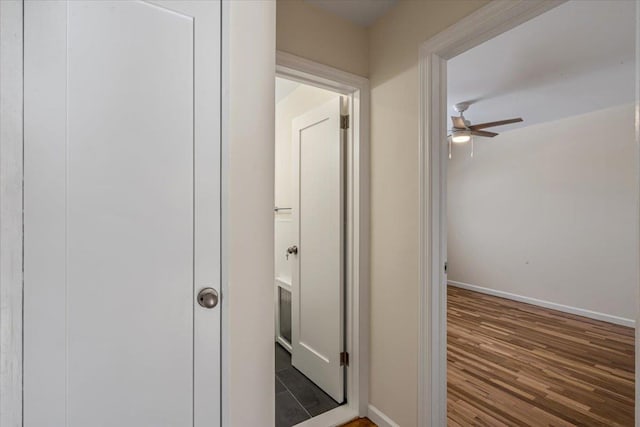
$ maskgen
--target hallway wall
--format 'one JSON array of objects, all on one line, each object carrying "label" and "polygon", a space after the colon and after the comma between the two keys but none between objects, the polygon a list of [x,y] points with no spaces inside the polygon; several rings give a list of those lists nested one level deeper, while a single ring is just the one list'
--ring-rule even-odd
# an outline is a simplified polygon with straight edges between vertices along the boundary
[{"label": "hallway wall", "polygon": [[343,70],[364,77],[368,76],[369,54],[368,34],[367,28],[360,26],[301,0],[277,0],[277,34],[276,38],[277,50],[289,53]]},{"label": "hallway wall", "polygon": [[370,29],[370,58],[369,71],[371,86],[371,314],[371,373],[370,402],[401,426],[417,426],[418,304],[419,289],[418,278],[419,229],[418,131],[419,97],[418,50],[421,43],[487,3],[479,0],[439,1],[402,1]]},{"label": "hallway wall", "polygon": [[402,0],[368,29],[358,26],[298,0],[277,0],[277,49],[362,76],[369,76],[371,85],[371,301],[370,403],[402,427],[417,426],[418,272],[418,56],[419,44],[486,4],[488,0]]},{"label": "hallway wall", "polygon": [[224,48],[229,56],[229,67],[225,70],[228,83],[228,108],[223,139],[229,145],[223,147],[223,156],[228,158],[228,170],[223,170],[223,202],[229,207],[223,218],[223,246],[226,250],[227,262],[223,264],[222,284],[223,350],[222,366],[223,378],[223,426],[271,426],[275,415],[274,403],[273,302],[273,280],[274,270],[272,254],[274,242],[272,213],[274,196],[271,186],[264,185],[274,180],[275,38],[276,11],[274,2],[258,0],[228,1],[228,39]]}]

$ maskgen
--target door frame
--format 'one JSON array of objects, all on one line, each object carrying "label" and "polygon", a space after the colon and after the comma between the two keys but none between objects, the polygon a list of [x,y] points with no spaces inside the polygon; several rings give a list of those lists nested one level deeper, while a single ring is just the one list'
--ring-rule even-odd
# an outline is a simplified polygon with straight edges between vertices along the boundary
[{"label": "door frame", "polygon": [[[452,58],[478,45],[534,18],[562,4],[567,0],[494,0],[421,44],[419,52],[419,150],[419,189],[420,222],[419,271],[419,310],[418,425],[422,427],[446,426],[447,414],[446,317],[447,305],[445,264],[447,259],[446,246],[447,223],[446,218],[446,183],[447,151],[444,143],[447,133],[447,61]],[[636,1],[636,145],[640,142],[640,50],[640,1]],[[640,328],[636,328],[636,425],[640,425],[639,395],[640,365]],[[640,324],[640,303],[637,299],[636,324]]]},{"label": "door frame", "polygon": [[346,157],[346,225],[345,236],[346,258],[345,262],[346,272],[345,289],[346,295],[345,326],[346,338],[345,349],[350,355],[345,381],[347,385],[346,395],[347,403],[337,408],[299,424],[300,427],[322,427],[333,426],[367,415],[369,398],[368,394],[369,384],[369,241],[369,107],[369,83],[368,79],[284,52],[278,51],[276,55],[276,76],[336,92],[350,97],[349,108],[350,124]]},{"label": "door frame", "polygon": [[22,226],[23,190],[22,184],[23,172],[23,0],[12,0],[0,2],[0,425],[10,427],[22,427],[22,307],[23,281],[22,262],[23,240]]}]

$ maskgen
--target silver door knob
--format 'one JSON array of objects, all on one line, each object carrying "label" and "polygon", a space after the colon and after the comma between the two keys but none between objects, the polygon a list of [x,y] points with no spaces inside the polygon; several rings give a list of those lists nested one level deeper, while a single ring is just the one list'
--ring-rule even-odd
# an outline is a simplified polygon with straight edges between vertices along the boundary
[{"label": "silver door knob", "polygon": [[296,245],[289,247],[286,252],[286,259],[288,260],[290,255],[292,254],[296,254],[298,253],[298,249]]},{"label": "silver door knob", "polygon": [[219,298],[218,294],[216,290],[212,288],[204,288],[199,292],[197,297],[199,305],[207,309],[211,309],[217,306]]}]

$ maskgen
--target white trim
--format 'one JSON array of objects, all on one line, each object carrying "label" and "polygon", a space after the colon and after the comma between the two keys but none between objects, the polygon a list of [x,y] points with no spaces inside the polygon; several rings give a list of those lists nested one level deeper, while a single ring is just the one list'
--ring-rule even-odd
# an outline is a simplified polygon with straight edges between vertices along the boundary
[{"label": "white trim", "polygon": [[399,427],[399,424],[395,423],[394,421],[381,411],[373,405],[369,405],[368,410],[368,418],[373,422],[379,427]]},{"label": "white trim", "polygon": [[624,326],[635,328],[635,320],[621,317],[593,311],[552,302],[524,296],[471,284],[449,280],[448,284],[452,286],[489,295],[525,303],[558,311],[571,314]]},{"label": "white trim", "polygon": [[277,336],[276,339],[276,343],[280,344],[285,350],[291,354],[293,350],[292,345],[282,337],[281,336]]},{"label": "white trim", "polygon": [[23,166],[23,22],[23,4],[21,0],[0,1],[0,425],[4,427],[17,427],[22,426],[22,264],[23,238],[22,234]]},{"label": "white trim", "polygon": [[359,417],[354,408],[352,408],[347,405],[343,405],[336,408],[295,425],[295,427],[338,427]]},{"label": "white trim", "polygon": [[221,76],[221,190],[221,280],[220,288],[221,292],[220,304],[221,316],[221,343],[220,347],[221,355],[220,363],[221,371],[221,407],[220,422],[222,427],[230,426],[230,417],[231,401],[229,397],[230,383],[230,367],[229,304],[226,296],[229,292],[230,239],[229,232],[229,192],[230,170],[230,56],[230,8],[229,0],[222,0],[221,5],[221,61],[222,65]]},{"label": "white trim", "polygon": [[[321,64],[284,52],[276,52],[276,75],[350,96],[351,131],[349,149],[347,155],[347,224],[346,243],[347,247],[346,302],[348,309],[346,315],[346,350],[350,355],[350,365],[347,370],[347,404],[328,412],[325,417],[331,417],[333,412],[340,414],[346,411],[352,416],[340,422],[345,422],[357,416],[366,416],[368,412],[369,366],[369,130],[369,83],[368,79]],[[316,425],[315,418],[299,425],[304,426]]]},{"label": "white trim", "polygon": [[[290,278],[286,279],[276,275],[274,286],[274,296],[275,316],[274,320],[275,328],[274,330],[275,342],[278,343],[290,353],[292,353],[292,344],[281,335],[280,320],[280,310],[279,289],[283,289],[289,292],[291,296],[293,291],[292,286],[292,279]],[[287,223],[292,224],[293,220],[289,212],[276,212],[274,222],[276,223]],[[277,234],[277,227],[274,228]]]},{"label": "white trim", "polygon": [[276,277],[275,280],[277,288],[278,287],[284,288],[285,289],[290,292],[292,287],[291,279],[285,279],[280,277]]},{"label": "white trim", "polygon": [[[322,64],[285,52],[277,51],[276,55],[277,73],[278,77],[284,77],[302,83],[308,84],[344,94],[349,94],[355,91],[365,92],[368,96],[369,83],[368,79],[354,74],[350,73]],[[368,123],[369,117],[363,115],[364,123]]]},{"label": "white trim", "polygon": [[[636,0],[635,31],[635,57],[636,61],[635,74],[635,139],[636,147],[640,146],[640,0]],[[635,425],[640,426],[640,405],[637,403],[640,402],[640,371],[640,328],[636,328],[635,335],[635,399]],[[637,315],[640,315],[640,292],[636,292],[636,309],[637,316],[636,324],[640,319]],[[636,248],[639,248],[640,242],[640,227],[637,222],[635,232],[637,240]],[[640,198],[636,199],[636,215],[640,221]],[[636,150],[636,165],[640,164],[640,150]],[[640,174],[636,167],[636,182],[640,187]],[[636,265],[636,275],[640,278],[638,267],[640,260]]]},{"label": "white trim", "polygon": [[280,309],[279,290],[283,289],[287,291],[292,295],[292,284],[290,280],[286,280],[276,276],[275,280],[274,293],[275,317],[274,321],[275,323],[275,327],[274,334],[276,343],[278,343],[290,353],[292,353],[292,344],[288,341],[280,334],[281,330],[280,325]]},{"label": "white trim", "polygon": [[565,0],[494,0],[422,44],[419,53],[419,83],[420,87],[419,122],[419,221],[419,282],[420,286],[419,305],[418,390],[418,427],[434,427],[446,425],[447,392],[446,377],[446,294],[443,290],[446,283],[444,268],[446,257],[446,159],[443,146],[446,136],[446,61],[561,4]]}]

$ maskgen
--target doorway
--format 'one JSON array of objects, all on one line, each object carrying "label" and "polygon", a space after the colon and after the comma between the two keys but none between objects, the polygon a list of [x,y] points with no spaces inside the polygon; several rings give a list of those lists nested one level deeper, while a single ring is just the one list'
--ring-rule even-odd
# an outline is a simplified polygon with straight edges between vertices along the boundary
[{"label": "doorway", "polygon": [[[368,211],[363,208],[368,202],[368,83],[366,79],[278,51],[276,71],[279,89],[277,95],[281,109],[284,126],[276,126],[276,146],[274,218],[275,241],[274,254],[274,303],[276,310],[273,335],[276,354],[275,388],[280,399],[297,405],[295,420],[282,420],[283,425],[317,426],[338,425],[367,415],[368,405]],[[312,399],[295,399],[301,392]]]},{"label": "doorway", "polygon": [[[447,102],[447,81],[448,61],[501,34],[533,19],[556,7],[565,7],[564,2],[533,3],[516,1],[502,4],[490,4],[423,44],[421,51],[421,142],[423,150],[421,160],[421,287],[422,294],[421,307],[421,372],[420,401],[425,403],[420,414],[420,425],[445,425],[447,421],[447,365],[446,361],[447,283],[453,260],[447,258],[448,231],[446,219],[452,206],[447,206],[447,169],[449,165],[447,139],[451,125],[450,116],[458,116]],[[609,322],[606,328],[616,342],[625,343],[627,373],[618,372],[631,386],[632,393],[625,392],[624,400],[630,399],[633,410],[634,373],[633,340],[634,330],[619,333],[619,323],[634,324],[637,316],[636,294],[638,283],[637,277],[633,273],[627,280],[633,295],[626,297],[632,309],[621,316],[612,315],[605,319],[597,319],[602,313],[591,308],[592,313],[572,313],[566,303],[549,308]],[[456,289],[449,291],[455,305],[468,298],[467,291],[480,292],[479,288],[469,289],[462,280],[457,279]],[[628,131],[627,138],[631,151],[625,156],[637,159],[636,137],[633,133],[633,115],[624,113],[624,117],[632,117],[623,124]],[[626,234],[637,240],[637,209],[633,207],[629,210],[631,221]],[[464,163],[470,163],[471,146],[467,145],[464,149],[452,149],[453,156],[464,156]],[[472,101],[472,107],[481,105],[487,99],[463,99],[454,102]],[[630,199],[637,199],[637,183],[632,179]],[[481,141],[474,142],[473,160],[478,158]],[[550,302],[538,297],[525,302],[543,305]],[[632,8],[626,14],[634,17],[636,12],[634,3],[626,3]],[[503,292],[499,297],[515,300],[513,293]],[[501,272],[509,271],[513,266],[513,262],[506,262]],[[455,206],[457,216],[466,215],[460,206]],[[480,119],[471,123],[499,120],[507,116],[488,120]],[[630,98],[631,112],[637,100]],[[537,313],[539,319],[545,319],[546,313]],[[505,146],[504,153],[516,150]],[[591,412],[597,413],[607,408],[596,409]],[[635,77],[626,86],[633,86]],[[585,128],[585,135],[594,136]],[[522,158],[523,167],[529,159]],[[481,299],[489,298],[485,291]],[[548,219],[549,211],[542,217]],[[598,189],[604,183],[599,180]],[[466,180],[471,186],[477,184]],[[637,59],[629,61],[634,65]],[[498,144],[497,140],[488,144]],[[565,139],[572,140],[565,134]]]},{"label": "doorway", "polygon": [[334,92],[281,78],[276,78],[275,199],[275,274],[276,410],[276,427],[288,427],[337,407],[344,402],[344,372],[347,367],[344,348],[345,289],[344,282],[345,257],[344,248],[345,187],[344,172],[348,126],[343,118],[348,116],[348,99]]}]

